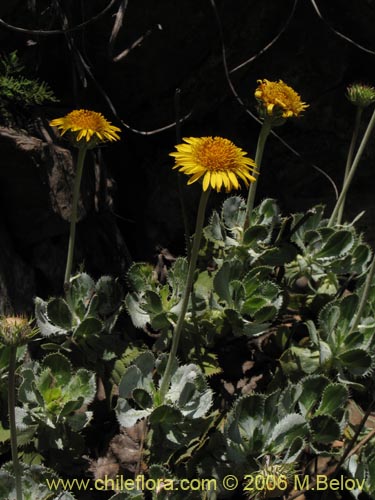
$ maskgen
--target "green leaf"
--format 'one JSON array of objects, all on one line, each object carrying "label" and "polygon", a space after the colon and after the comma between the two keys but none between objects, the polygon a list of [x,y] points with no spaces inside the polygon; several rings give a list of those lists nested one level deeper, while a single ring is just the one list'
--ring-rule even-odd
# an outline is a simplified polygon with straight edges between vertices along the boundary
[{"label": "green leaf", "polygon": [[70,362],[66,357],[59,353],[53,353],[45,356],[42,363],[43,368],[49,368],[52,373],[54,378],[59,385],[63,387],[68,384],[71,378],[72,374],[72,366]]},{"label": "green leaf", "polygon": [[323,245],[321,249],[316,253],[315,257],[320,259],[335,258],[339,257],[349,252],[353,246],[354,242],[354,238],[352,232],[347,230],[340,230],[334,232],[327,240]]},{"label": "green leaf", "polygon": [[221,299],[227,302],[227,304],[232,304],[232,298],[229,287],[229,283],[234,280],[239,280],[241,275],[242,268],[242,264],[239,260],[235,259],[231,261],[225,261],[220,269],[216,273],[213,281],[214,289]]},{"label": "green leaf", "polygon": [[152,375],[155,366],[155,358],[152,352],[151,351],[147,351],[142,353],[138,356],[134,362],[134,364],[141,372],[144,378],[145,377]]},{"label": "green leaf", "polygon": [[163,308],[160,296],[155,292],[151,290],[147,290],[144,295],[145,301],[146,302],[142,305],[144,310],[152,315],[157,314],[163,311]]},{"label": "green leaf", "polygon": [[96,392],[96,386],[95,373],[90,371],[83,368],[80,368],[71,378],[70,382],[64,390],[67,394],[70,399],[78,400],[79,398],[83,398],[83,404],[87,404],[91,403],[94,399]]},{"label": "green leaf", "polygon": [[311,414],[318,404],[319,401],[324,390],[330,383],[329,379],[322,375],[312,375],[302,379],[298,384],[301,388],[301,392],[299,398],[299,404],[302,415],[307,415]]},{"label": "green leaf", "polygon": [[274,266],[283,266],[288,263],[293,261],[296,257],[298,253],[296,246],[288,242],[284,242],[279,245],[268,250],[261,256],[260,260],[263,265]]},{"label": "green leaf", "polygon": [[278,413],[279,417],[283,417],[290,413],[295,411],[295,407],[302,391],[302,388],[300,384],[293,384],[289,383],[281,393],[279,400],[278,407]]},{"label": "green leaf", "polygon": [[266,240],[269,235],[269,231],[268,230],[265,226],[259,225],[253,225],[255,226],[250,226],[245,232],[243,238],[243,244],[244,244],[251,247],[251,246],[256,245],[259,241],[263,241]]},{"label": "green leaf", "polygon": [[127,273],[127,280],[131,289],[138,293],[144,292],[146,290],[151,289],[154,282],[153,273],[153,268],[150,264],[141,262],[132,264]]},{"label": "green leaf", "polygon": [[240,444],[243,440],[249,442],[252,450],[257,450],[262,449],[265,441],[265,437],[262,432],[264,414],[265,396],[258,394],[251,394],[251,395],[243,397],[238,400],[237,401],[228,415],[227,422],[227,436],[233,441]]},{"label": "green leaf", "polygon": [[257,219],[264,225],[269,225],[274,223],[278,220],[280,211],[278,206],[276,200],[270,198],[266,198],[268,199],[263,200],[260,205],[256,207],[255,211],[257,215]]},{"label": "green leaf", "polygon": [[123,293],[122,289],[117,280],[109,276],[102,276],[97,282],[95,288],[98,299],[98,303],[97,310],[100,315],[104,316],[108,316],[112,314],[117,311],[120,306],[121,302],[123,298]]},{"label": "green leaf", "polygon": [[371,259],[372,253],[371,248],[366,244],[359,244],[354,250],[351,254],[351,272],[358,273],[356,274],[361,274],[365,272],[367,268],[368,264]]},{"label": "green leaf", "polygon": [[230,230],[238,228],[238,227],[242,228],[244,224],[246,208],[246,204],[243,198],[236,196],[232,196],[225,200],[222,206],[222,218],[226,227]]},{"label": "green leaf", "polygon": [[259,323],[263,323],[274,320],[276,318],[278,310],[275,306],[271,305],[267,305],[259,309],[254,315],[254,321],[258,322]]},{"label": "green leaf", "polygon": [[119,424],[124,427],[131,427],[135,425],[137,421],[150,415],[150,409],[144,410],[145,409],[139,410],[132,408],[127,400],[119,397],[117,401],[117,405],[116,406],[115,411]]},{"label": "green leaf", "polygon": [[291,444],[288,449],[283,459],[284,463],[287,463],[292,464],[296,462],[300,454],[304,451],[306,444],[304,439],[300,437],[296,437]]},{"label": "green leaf", "polygon": [[181,366],[175,371],[171,379],[171,384],[165,398],[179,407],[184,416],[192,418],[198,418],[204,416],[210,408],[212,403],[212,390],[207,387],[207,383],[203,374],[198,366],[193,364]]},{"label": "green leaf", "polygon": [[81,273],[71,279],[70,288],[70,295],[74,309],[77,315],[82,319],[95,293],[95,282],[87,273]]},{"label": "green leaf", "polygon": [[284,417],[281,421],[276,424],[269,440],[268,439],[268,444],[273,453],[277,454],[283,452],[285,449],[290,447],[296,438],[305,438],[308,434],[308,427],[306,421],[302,415],[295,413],[290,413]]},{"label": "green leaf", "polygon": [[55,298],[48,302],[47,307],[47,314],[52,323],[68,331],[72,326],[73,318],[70,310],[67,303],[63,299],[59,298]]},{"label": "green leaf", "polygon": [[149,314],[144,311],[141,306],[139,302],[138,297],[135,293],[128,293],[125,299],[125,304],[134,326],[137,328],[142,328],[146,326],[146,324],[150,322],[150,318]]},{"label": "green leaf", "polygon": [[103,328],[103,324],[98,318],[88,317],[83,320],[75,330],[72,336],[79,341],[81,339],[85,340],[88,336],[89,337],[100,334]]},{"label": "green leaf", "polygon": [[150,416],[149,420],[151,425],[162,424],[170,425],[174,425],[179,423],[183,421],[183,415],[179,409],[175,407],[165,404],[164,404],[154,409]]},{"label": "green leaf", "polygon": [[370,355],[363,349],[356,349],[349,350],[338,355],[338,359],[340,360],[343,365],[343,367],[353,375],[356,376],[363,376],[369,373],[372,365],[372,359]]},{"label": "green leaf", "polygon": [[173,290],[173,296],[177,297],[181,295],[185,289],[188,270],[188,263],[187,259],[182,257],[178,257],[172,266],[168,273],[167,281],[171,286]]},{"label": "green leaf", "polygon": [[317,350],[312,351],[311,349],[295,346],[293,346],[286,350],[285,350],[279,359],[282,368],[285,374],[290,375],[296,374],[302,372],[305,374],[311,374],[318,370],[320,366],[320,352]]},{"label": "green leaf", "polygon": [[146,409],[150,409],[153,405],[153,400],[149,393],[145,390],[140,388],[135,388],[133,391],[132,395],[134,400],[140,408],[146,410]]},{"label": "green leaf", "polygon": [[135,365],[131,365],[126,371],[121,379],[119,386],[119,397],[125,399],[131,397],[132,391],[137,387],[141,386],[142,377],[142,373],[140,369]]},{"label": "green leaf", "polygon": [[313,417],[310,421],[310,427],[313,434],[313,440],[319,443],[327,444],[331,443],[335,440],[339,439],[341,434],[340,427],[338,423],[332,416],[326,415],[318,415],[320,416]]},{"label": "green leaf", "polygon": [[56,326],[50,322],[47,312],[47,303],[38,297],[36,297],[34,301],[35,305],[35,315],[37,322],[38,327],[42,336],[47,337],[58,335],[67,334],[66,330],[60,327]]},{"label": "green leaf", "polygon": [[342,410],[346,405],[349,396],[348,389],[344,385],[337,383],[331,383],[325,388],[323,393],[322,400],[318,409],[317,414],[334,415],[337,410]]},{"label": "green leaf", "polygon": [[217,245],[224,246],[225,236],[225,231],[220,219],[219,214],[215,211],[213,211],[209,224],[209,225],[205,227],[203,231],[205,236],[208,240],[213,242]]}]

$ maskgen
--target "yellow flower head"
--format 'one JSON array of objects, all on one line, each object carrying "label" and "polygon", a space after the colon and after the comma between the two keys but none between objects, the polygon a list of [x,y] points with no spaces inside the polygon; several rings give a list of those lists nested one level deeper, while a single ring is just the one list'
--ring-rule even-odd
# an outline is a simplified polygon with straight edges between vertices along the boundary
[{"label": "yellow flower head", "polygon": [[300,95],[281,80],[277,82],[272,82],[264,79],[262,80],[258,80],[258,86],[255,92],[255,96],[263,108],[265,108],[267,115],[272,116],[287,118],[294,116],[296,117],[306,109],[308,105],[302,101]]},{"label": "yellow flower head", "polygon": [[76,143],[78,143],[83,139],[86,143],[88,145],[94,146],[101,142],[120,140],[120,138],[117,133],[120,129],[114,126],[104,118],[104,116],[100,113],[88,110],[81,109],[79,110],[75,110],[60,118],[55,119],[50,122],[50,125],[56,127],[61,131],[61,135],[63,135],[67,132],[71,132]]},{"label": "yellow flower head", "polygon": [[247,187],[251,181],[256,180],[252,173],[256,172],[255,167],[255,162],[246,156],[246,152],[235,146],[230,140],[219,137],[204,137],[198,138],[191,137],[182,139],[185,143],[176,146],[177,151],[169,154],[175,158],[176,163],[173,168],[178,169],[185,174],[191,176],[187,184],[191,184],[203,177],[203,190],[206,191],[210,186],[219,192],[223,186],[228,193],[233,189],[240,189],[239,178],[243,181]]}]

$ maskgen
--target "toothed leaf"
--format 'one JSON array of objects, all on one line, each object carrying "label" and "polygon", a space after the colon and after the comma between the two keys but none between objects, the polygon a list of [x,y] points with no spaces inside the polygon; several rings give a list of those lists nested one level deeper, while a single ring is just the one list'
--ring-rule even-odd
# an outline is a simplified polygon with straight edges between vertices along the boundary
[{"label": "toothed leaf", "polygon": [[151,414],[149,420],[151,425],[162,424],[169,426],[170,425],[174,425],[180,423],[184,419],[182,412],[178,408],[165,404],[163,404],[155,409]]},{"label": "toothed leaf", "polygon": [[234,229],[239,227],[242,228],[244,224],[245,218],[246,205],[244,200],[238,196],[232,196],[225,200],[222,206],[222,218],[226,227],[230,230]]},{"label": "toothed leaf", "polygon": [[298,385],[301,387],[301,393],[299,397],[299,403],[300,409],[303,415],[307,415],[311,414],[316,407],[317,407],[324,389],[331,383],[328,378],[322,375],[313,375],[303,378]]},{"label": "toothed leaf", "polygon": [[372,359],[370,355],[365,350],[357,348],[359,349],[354,349],[342,353],[337,357],[342,363],[346,370],[350,372],[353,376],[363,376],[369,373],[372,365]]},{"label": "toothed leaf", "polygon": [[263,449],[266,436],[264,436],[262,429],[262,424],[264,416],[265,396],[252,393],[251,395],[243,397],[237,401],[228,415],[226,427],[227,431],[227,437],[235,443],[241,446],[246,446],[249,452]]},{"label": "toothed leaf", "polygon": [[212,403],[212,390],[207,387],[207,383],[203,374],[198,366],[193,364],[181,366],[175,371],[171,379],[171,384],[166,396],[166,400],[178,405],[183,415],[193,418],[198,418],[204,416],[210,408]]},{"label": "toothed leaf", "polygon": [[69,330],[72,326],[73,319],[72,314],[67,303],[63,299],[59,298],[55,298],[48,302],[47,307],[47,313],[48,317],[53,324],[66,330]]},{"label": "toothed leaf", "polygon": [[113,278],[109,276],[102,276],[97,282],[95,287],[95,291],[97,296],[97,312],[102,316],[108,316],[116,312],[120,306],[121,302],[123,298],[123,291],[118,281]]},{"label": "toothed leaf", "polygon": [[126,308],[130,316],[134,326],[137,328],[142,328],[146,326],[146,324],[150,322],[150,315],[144,311],[140,305],[137,295],[133,293],[128,293],[125,299]]},{"label": "toothed leaf", "polygon": [[313,434],[313,440],[319,443],[327,444],[331,443],[335,440],[339,439],[341,434],[340,427],[338,423],[332,416],[326,415],[319,415],[312,418],[309,422],[311,430]]},{"label": "toothed leaf", "polygon": [[134,365],[138,367],[144,377],[151,375],[155,367],[155,358],[151,351],[147,351],[142,353],[134,360]]},{"label": "toothed leaf", "polygon": [[59,353],[53,353],[47,355],[43,358],[42,365],[44,368],[48,368],[51,370],[52,374],[58,385],[63,386],[67,385],[71,379],[72,371],[72,365],[66,356]]},{"label": "toothed leaf", "polygon": [[232,297],[229,286],[229,283],[234,280],[238,280],[241,274],[242,266],[241,262],[238,260],[233,260],[231,261],[225,261],[222,266],[217,272],[214,278],[213,285],[214,283],[214,289],[221,299],[227,302],[227,304],[232,304]]},{"label": "toothed leaf", "polygon": [[349,252],[352,247],[354,243],[354,239],[353,235],[351,231],[344,230],[340,230],[335,232],[329,236],[327,240],[323,245],[321,249],[316,253],[315,257],[321,259],[332,258],[336,258],[345,254]]},{"label": "toothed leaf", "polygon": [[141,387],[142,377],[142,373],[140,369],[136,366],[132,364],[125,372],[121,379],[119,386],[119,397],[125,399],[130,398],[133,390],[137,387]]},{"label": "toothed leaf", "polygon": [[295,439],[299,438],[303,439],[308,433],[308,427],[305,419],[300,414],[294,413],[290,413],[284,417],[281,421],[277,423],[273,430],[271,437],[268,441],[268,445],[274,454],[278,454],[290,447]]},{"label": "toothed leaf", "polygon": [[336,383],[330,384],[324,389],[321,402],[316,414],[335,415],[337,410],[342,410],[346,405],[349,396],[348,389],[344,385]]},{"label": "toothed leaf", "polygon": [[42,336],[47,337],[58,335],[66,334],[66,330],[53,324],[50,320],[47,313],[47,303],[38,297],[36,297],[34,301],[35,303],[35,315],[37,322],[38,327]]},{"label": "toothed leaf", "polygon": [[131,427],[135,425],[137,421],[150,415],[151,411],[150,409],[144,410],[145,409],[140,410],[132,408],[127,400],[119,397],[117,401],[117,405],[116,406],[115,411],[119,424],[124,427]]},{"label": "toothed leaf", "polygon": [[243,238],[243,244],[251,247],[255,245],[259,242],[265,240],[269,236],[269,232],[267,228],[265,226],[259,225],[255,225],[250,227],[245,231]]},{"label": "toothed leaf", "polygon": [[70,286],[70,295],[74,310],[81,320],[83,319],[95,292],[95,282],[87,273],[81,273],[71,279]]},{"label": "toothed leaf", "polygon": [[98,319],[93,317],[89,317],[84,319],[75,330],[73,336],[78,342],[81,340],[86,340],[95,335],[100,334],[103,328],[102,322]]},{"label": "toothed leaf", "polygon": [[127,278],[130,288],[135,292],[140,293],[152,288],[154,282],[153,273],[153,268],[150,264],[141,262],[132,264],[127,273]]},{"label": "toothed leaf", "polygon": [[145,410],[148,409],[152,408],[153,402],[153,400],[151,396],[146,390],[139,388],[135,388],[133,391],[132,396],[134,400],[140,408]]}]

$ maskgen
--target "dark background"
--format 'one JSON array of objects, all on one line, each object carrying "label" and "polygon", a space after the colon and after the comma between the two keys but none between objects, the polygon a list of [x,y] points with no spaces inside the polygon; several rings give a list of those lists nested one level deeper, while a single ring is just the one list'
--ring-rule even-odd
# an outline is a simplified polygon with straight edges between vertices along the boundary
[{"label": "dark background", "polygon": [[[56,145],[69,149],[69,144],[55,136],[48,124],[50,119],[62,116],[73,109],[86,108],[101,112],[115,125],[121,127],[121,142],[105,145],[87,159],[83,184],[84,211],[77,229],[76,264],[84,263],[85,269],[96,277],[106,273],[123,277],[131,260],[156,261],[159,246],[166,247],[175,255],[184,254],[185,248],[177,175],[172,169],[173,161],[168,155],[176,143],[176,126],[154,134],[180,117],[189,116],[181,125],[181,136],[219,135],[230,139],[254,158],[259,126],[250,113],[256,114],[254,94],[258,79],[282,80],[295,89],[310,106],[301,118],[289,121],[275,131],[290,148],[271,135],[266,146],[257,194],[257,202],[266,197],[277,198],[284,213],[306,209],[317,203],[326,203],[328,216],[334,204],[335,194],[331,184],[314,166],[324,170],[340,187],[356,111],[345,97],[347,85],[358,81],[375,86],[375,2],[371,0],[332,0],[319,2],[320,18],[311,0],[215,0],[153,0],[105,1],[101,0],[15,1],[0,5],[0,47],[3,54],[17,50],[25,66],[25,74],[47,82],[60,102],[26,110],[13,128],[46,144],[49,135]],[[53,160],[46,152],[30,154],[0,132],[0,312],[31,312],[33,296],[61,293],[69,226],[51,201],[51,184],[56,180]],[[346,218],[352,219],[363,210],[367,211],[357,224],[371,244],[375,241],[374,224],[373,176],[375,149],[373,139],[368,146],[348,196]],[[200,186],[194,185],[183,189],[190,227],[193,231]],[[88,20],[89,24],[77,30],[47,35],[32,30],[56,30],[73,27]],[[226,195],[213,193],[210,200],[210,208],[219,207]],[[363,131],[372,111],[367,110],[364,115]],[[116,13],[118,22],[123,11],[122,26],[115,30]],[[335,30],[350,38],[351,42],[338,35]],[[126,56],[118,57],[125,49],[130,49]],[[108,4],[110,9],[96,17]]]}]

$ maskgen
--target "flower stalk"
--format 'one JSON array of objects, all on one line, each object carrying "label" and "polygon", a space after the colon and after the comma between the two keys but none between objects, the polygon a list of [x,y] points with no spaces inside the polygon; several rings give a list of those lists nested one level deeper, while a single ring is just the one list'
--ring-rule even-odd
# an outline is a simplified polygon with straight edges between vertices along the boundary
[{"label": "flower stalk", "polygon": [[[343,186],[344,186],[350,170],[351,165],[352,165],[355,148],[357,142],[361,120],[363,112],[363,108],[358,106],[356,113],[354,127],[352,136],[348,152],[345,168]],[[343,215],[346,198],[346,193],[341,204],[338,211],[336,224],[341,224]]]},{"label": "flower stalk", "polygon": [[74,182],[74,186],[72,206],[68,249],[66,267],[64,277],[64,287],[67,293],[69,288],[73,259],[76,227],[78,202],[84,162],[87,150],[95,147],[99,144],[109,141],[112,142],[120,139],[118,133],[120,129],[114,126],[104,118],[102,114],[94,111],[82,109],[72,111],[65,116],[51,120],[50,125],[58,128],[62,137],[65,133],[74,146],[78,148],[77,170]]},{"label": "flower stalk", "polygon": [[368,269],[365,283],[362,294],[360,298],[358,309],[348,335],[354,332],[357,328],[362,315],[367,303],[370,292],[371,286],[375,272],[375,255],[374,255],[369,269]]},{"label": "flower stalk", "polygon": [[84,162],[87,150],[87,146],[83,143],[82,143],[78,151],[77,168],[74,184],[73,198],[72,205],[70,223],[70,228],[68,249],[65,273],[64,278],[64,286],[67,290],[69,287],[70,279],[72,267],[74,251],[76,228],[77,214],[78,202],[79,198],[81,181],[82,177]]},{"label": "flower stalk", "polygon": [[15,413],[16,399],[16,386],[15,379],[16,365],[17,345],[10,345],[10,353],[8,377],[8,403],[9,423],[10,431],[11,451],[13,466],[15,480],[16,494],[16,500],[23,500],[22,489],[22,474],[20,464],[18,458],[18,454],[17,433]]},{"label": "flower stalk", "polygon": [[195,270],[199,251],[205,217],[205,213],[210,191],[210,189],[202,190],[200,199],[196,222],[195,231],[189,264],[186,285],[183,293],[181,309],[176,325],[173,332],[172,343],[171,348],[161,383],[160,390],[159,392],[161,401],[163,403],[171,381],[173,364],[176,356],[184,322],[193,286]]},{"label": "flower stalk", "polygon": [[255,163],[257,170],[257,176],[255,181],[251,183],[248,193],[247,204],[244,226],[244,230],[249,226],[250,222],[251,215],[254,207],[255,197],[257,187],[261,164],[263,156],[264,148],[268,137],[272,127],[272,119],[266,116],[263,121],[261,129],[259,134],[256,153],[255,159]]},{"label": "flower stalk", "polygon": [[328,223],[328,227],[332,227],[337,221],[337,217],[340,209],[345,200],[346,194],[349,188],[358,166],[363,154],[368,141],[370,137],[375,124],[375,110],[371,117],[366,130],[364,134],[356,155],[351,166],[338,199],[333,210],[330,218]]},{"label": "flower stalk", "polygon": [[18,457],[17,431],[15,410],[16,406],[16,374],[17,352],[18,347],[24,345],[38,332],[38,328],[32,328],[27,318],[22,316],[0,317],[0,342],[9,348],[8,385],[8,410],[11,448],[16,494],[16,500],[22,500],[23,496],[22,489],[22,471]]}]

